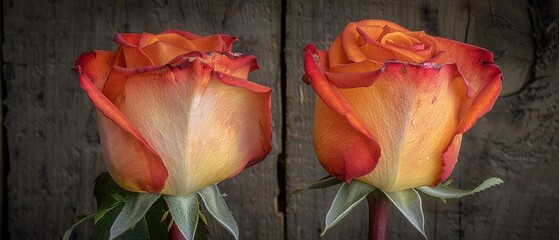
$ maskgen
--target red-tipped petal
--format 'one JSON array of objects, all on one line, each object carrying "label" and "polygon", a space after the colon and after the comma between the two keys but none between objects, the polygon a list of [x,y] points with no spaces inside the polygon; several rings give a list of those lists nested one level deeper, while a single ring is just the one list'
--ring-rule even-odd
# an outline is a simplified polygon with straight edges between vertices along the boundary
[{"label": "red-tipped petal", "polygon": [[218,72],[224,73],[238,78],[247,79],[249,72],[256,70],[260,68],[255,57],[251,55],[245,55],[226,53],[223,54],[219,53],[212,53],[210,56],[210,62],[214,63],[215,69]]},{"label": "red-tipped petal", "polygon": [[[462,140],[462,134],[457,134],[459,135],[455,135],[454,139],[452,141],[443,153],[442,157],[443,159],[442,172],[441,170],[440,182],[445,181],[451,174],[457,162],[460,148]],[[438,181],[433,184],[434,185],[438,184]]]},{"label": "red-tipped petal", "polygon": [[372,139],[367,137],[353,127],[344,116],[334,111],[330,108],[319,98],[316,99],[316,108],[313,127],[313,141],[318,159],[326,171],[331,175],[343,181],[348,182],[355,178],[368,174],[374,169],[380,156],[380,148],[377,142]]},{"label": "red-tipped petal", "polygon": [[270,89],[242,79],[238,79],[223,73],[213,72],[213,65],[207,60],[208,56],[203,54],[202,58],[188,58],[185,62],[174,67],[170,66],[150,69],[146,71],[133,71],[123,72],[128,78],[124,87],[126,93],[121,109],[134,123],[161,157],[170,172],[169,180],[163,194],[187,194],[211,184],[216,183],[237,173],[249,163],[263,159],[271,149],[270,140],[271,136]]},{"label": "red-tipped petal", "polygon": [[499,95],[502,87],[502,73],[497,65],[494,64],[492,53],[484,49],[471,45],[442,38],[435,38],[445,52],[439,55],[435,62],[442,63],[456,63],[460,72],[469,85],[470,91],[468,94],[470,98],[470,106],[463,119],[458,130],[457,134],[463,133],[470,129],[481,116],[490,111]]},{"label": "red-tipped petal", "polygon": [[[327,106],[339,115],[346,120],[347,124],[352,127],[344,130],[346,132],[355,131],[351,138],[354,143],[360,143],[368,146],[362,149],[368,152],[355,155],[350,152],[346,152],[332,156],[328,156],[321,151],[317,150],[317,154],[322,156],[321,162],[325,165],[326,170],[341,180],[348,181],[354,178],[370,172],[375,166],[380,155],[380,149],[373,136],[369,132],[361,119],[355,112],[339,91],[326,77],[319,67],[315,58],[318,57],[316,49],[313,45],[308,45],[305,49],[305,71],[310,80],[310,84]],[[329,146],[330,140],[335,140],[336,136],[325,140],[325,146]],[[322,146],[322,142],[318,142],[320,149],[327,149]],[[315,131],[314,136],[322,134]],[[329,126],[328,122],[324,122],[324,126]],[[321,122],[321,118],[314,118]]]},{"label": "red-tipped petal", "polygon": [[[109,75],[114,56],[114,52],[98,51],[85,53],[76,60],[74,68],[78,74],[80,79],[80,85],[87,94],[94,105],[102,115],[99,113],[100,127],[100,132],[106,159],[111,176],[123,187],[133,191],[139,191],[158,192],[163,189],[168,174],[165,167],[159,158],[145,141],[143,137],[129,120],[122,113],[118,108],[99,91],[105,87],[105,82]],[[115,155],[108,149],[118,145],[129,150],[135,149],[137,154],[129,162],[125,162],[123,158],[111,158]]]},{"label": "red-tipped petal", "polygon": [[232,44],[237,41],[237,38],[231,36],[219,34],[218,35],[214,35],[203,37],[197,39],[193,39],[192,42],[197,46],[198,50],[204,52],[219,51],[226,52],[231,51]]},{"label": "red-tipped petal", "polygon": [[345,88],[366,87],[371,86],[377,78],[380,73],[379,71],[363,72],[338,73],[333,72],[329,72],[325,71],[324,74],[332,84],[339,88]]},{"label": "red-tipped petal", "polygon": [[141,34],[131,33],[116,33],[114,38],[114,42],[124,47],[138,47],[140,40],[140,39],[142,35]]},{"label": "red-tipped petal", "polygon": [[173,33],[182,36],[187,39],[190,40],[198,38],[200,38],[200,36],[189,32],[178,30],[170,29],[164,30],[161,34]]},{"label": "red-tipped petal", "polygon": [[314,46],[310,45],[305,48],[305,55],[304,66],[306,74],[309,76],[311,85],[319,97],[324,100],[325,104],[341,115],[346,117],[349,123],[360,132],[367,137],[372,139],[373,137],[368,131],[360,118],[355,113],[350,105],[338,90],[325,76],[323,71],[319,68],[315,58],[317,57],[316,52],[313,52]]},{"label": "red-tipped petal", "polygon": [[[231,103],[238,108],[231,114],[237,114],[245,120],[234,123],[245,129],[239,131],[241,134],[239,140],[244,148],[244,154],[246,161],[245,167],[238,169],[240,170],[258,163],[263,160],[271,152],[272,128],[271,101],[271,89],[267,87],[231,75],[214,72],[213,79],[217,80],[224,84],[235,88],[239,95],[246,95],[245,99],[237,99],[238,102]],[[235,172],[231,177],[239,173]]]},{"label": "red-tipped petal", "polygon": [[[195,48],[190,48],[170,42],[164,41],[159,41],[142,48],[142,52],[149,56],[154,66],[167,64],[171,60],[178,56],[189,52],[195,50]],[[151,66],[149,65],[143,65],[146,66]]]}]

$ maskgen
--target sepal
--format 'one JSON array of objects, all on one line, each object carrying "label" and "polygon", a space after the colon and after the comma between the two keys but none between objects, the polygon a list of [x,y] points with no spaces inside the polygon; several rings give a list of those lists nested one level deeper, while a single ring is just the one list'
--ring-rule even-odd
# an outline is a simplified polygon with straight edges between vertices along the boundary
[{"label": "sepal", "polygon": [[140,193],[130,195],[129,199],[127,199],[125,204],[123,208],[114,222],[110,230],[109,240],[114,239],[125,232],[129,229],[133,228],[146,214],[151,207],[151,206],[162,196],[158,194]]},{"label": "sepal", "polygon": [[349,183],[343,183],[336,195],[328,212],[326,217],[325,228],[320,235],[323,236],[326,232],[326,231],[332,227],[341,220],[354,208],[364,199],[366,198],[369,193],[373,192],[376,188],[368,184],[356,181],[353,181]]},{"label": "sepal", "polygon": [[166,201],[170,211],[171,216],[182,234],[186,239],[194,239],[196,230],[198,226],[198,222],[200,211],[197,195],[194,193],[184,196],[165,195],[163,198]]},{"label": "sepal", "polygon": [[306,190],[314,189],[318,189],[330,187],[338,184],[342,183],[342,181],[332,176],[328,175],[324,177],[304,188],[300,189],[298,189],[290,193],[291,195],[296,194],[298,194]]},{"label": "sepal", "polygon": [[220,192],[217,185],[213,184],[198,191],[198,195],[200,195],[201,199],[209,213],[226,229],[233,235],[235,239],[239,240],[239,230],[236,222],[223,197],[225,197]]},{"label": "sepal", "polygon": [[385,194],[390,200],[399,210],[414,227],[422,234],[425,239],[427,239],[424,228],[424,216],[422,206],[422,201],[419,195],[416,190],[412,189],[409,189],[396,192],[384,192]]},{"label": "sepal", "polygon": [[[94,227],[91,239],[96,240],[105,240],[110,238],[110,231],[119,215],[123,210],[126,204],[131,204],[132,199],[138,197],[139,193],[130,192],[122,188],[116,184],[109,174],[105,172],[99,175],[95,181],[94,193],[97,204],[97,212],[87,216],[79,218],[77,223],[64,233],[63,239],[69,239],[74,228],[79,224],[87,220],[93,219],[94,223]],[[159,240],[168,239],[168,234],[167,227],[169,219],[163,214],[167,211],[167,207],[162,198],[158,198],[149,209],[135,224],[131,224],[132,227],[124,230],[126,231],[115,239]]]},{"label": "sepal", "polygon": [[452,181],[450,180],[440,184],[434,187],[421,187],[415,188],[419,191],[427,195],[432,197],[441,199],[442,201],[446,203],[446,199],[459,198],[473,194],[503,183],[502,179],[494,177],[487,179],[474,189],[468,190],[462,190],[453,188],[449,186]]}]

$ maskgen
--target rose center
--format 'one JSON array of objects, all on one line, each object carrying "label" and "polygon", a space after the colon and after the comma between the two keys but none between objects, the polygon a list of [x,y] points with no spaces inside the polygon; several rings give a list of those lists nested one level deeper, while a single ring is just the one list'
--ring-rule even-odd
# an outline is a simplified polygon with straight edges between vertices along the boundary
[{"label": "rose center", "polygon": [[416,39],[412,37],[407,36],[404,34],[400,32],[391,32],[393,33],[388,33],[382,37],[381,42],[381,44],[391,43],[392,44],[399,45],[407,47],[409,47],[415,44],[420,43],[419,40]]}]

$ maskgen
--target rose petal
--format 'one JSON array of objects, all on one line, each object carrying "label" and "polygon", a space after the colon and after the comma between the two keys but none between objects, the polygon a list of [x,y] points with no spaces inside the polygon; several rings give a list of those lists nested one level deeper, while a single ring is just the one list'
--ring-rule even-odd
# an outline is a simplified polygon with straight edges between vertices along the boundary
[{"label": "rose petal", "polygon": [[[191,48],[183,47],[174,43],[162,41],[158,41],[145,47],[141,50],[148,56],[150,56],[153,66],[162,65],[167,63],[171,60],[180,55],[187,53],[191,51],[196,50],[196,48]],[[149,65],[143,65],[146,66],[151,66]]]},{"label": "rose petal", "polygon": [[[141,45],[141,47],[145,47],[155,43],[158,42],[165,42],[179,47],[188,49],[190,51],[196,50],[196,46],[190,41],[192,38],[188,38],[178,33],[169,31],[170,32],[165,32],[161,33],[151,38],[147,41],[145,45]],[[193,38],[196,35],[191,34]]]},{"label": "rose petal", "polygon": [[[357,62],[361,62],[369,58],[359,49],[359,45],[357,41],[361,35],[356,29],[360,26],[380,26],[382,27],[387,26],[393,29],[400,31],[408,31],[408,30],[394,23],[388,21],[380,20],[364,20],[357,22],[352,22],[348,24],[339,37],[341,37],[341,44],[346,56],[349,61]],[[329,48],[329,52],[337,46],[333,45]]]},{"label": "rose petal", "polygon": [[140,41],[141,35],[142,34],[130,33],[116,33],[115,35],[114,42],[124,47],[131,47],[133,48],[138,47]]},{"label": "rose petal", "polygon": [[211,62],[214,63],[215,69],[216,71],[230,75],[239,78],[243,79],[247,79],[248,73],[252,71],[256,70],[260,68],[257,62],[255,57],[251,55],[241,55],[237,54],[235,55],[226,53],[224,54],[214,54],[210,59]]},{"label": "rose petal", "polygon": [[325,170],[331,175],[343,181],[348,182],[355,178],[362,176],[371,172],[377,164],[380,154],[380,148],[376,141],[364,135],[359,130],[355,129],[345,117],[329,107],[319,98],[316,99],[316,108],[313,127],[313,142],[318,159]]},{"label": "rose petal", "polygon": [[460,125],[457,134],[463,133],[470,129],[481,116],[490,111],[499,95],[502,87],[502,73],[497,65],[493,64],[493,57],[492,53],[484,49],[474,46],[438,37],[436,39],[440,45],[440,48],[446,50],[435,61],[439,63],[446,63],[455,62],[459,70],[469,85],[470,91],[468,94],[470,97],[469,108]]},{"label": "rose petal", "polygon": [[440,182],[445,181],[451,174],[457,162],[462,140],[462,134],[457,134],[449,145],[443,153],[443,162],[441,174],[440,178]]},{"label": "rose petal", "polygon": [[[129,72],[124,89],[124,99],[120,108],[138,127],[139,131],[145,135],[147,140],[159,154],[170,172],[170,176],[163,193],[167,194],[184,195],[195,191],[203,187],[220,181],[238,172],[250,162],[260,160],[270,151],[271,121],[269,106],[270,102],[270,93],[268,88],[246,87],[256,85],[245,80],[236,87],[225,84],[212,75],[213,66],[197,58],[175,67],[164,67],[157,70]],[[268,92],[257,92],[253,89],[266,89]]]},{"label": "rose petal", "polygon": [[[352,128],[346,128],[341,132],[346,132],[353,131],[352,136],[348,136],[352,142],[364,144],[368,143],[367,147],[359,151],[370,151],[365,153],[356,153],[357,155],[347,151],[333,156],[328,156],[329,151],[327,147],[323,148],[321,142],[318,142],[320,149],[325,149],[327,151],[317,150],[317,154],[324,159],[320,159],[328,172],[343,181],[349,181],[372,170],[376,165],[380,150],[373,136],[369,133],[361,119],[357,116],[352,108],[340,93],[337,88],[328,81],[315,60],[318,57],[315,46],[309,44],[305,49],[305,71],[310,80],[310,84],[327,106],[346,120],[348,125]],[[329,138],[324,140],[324,145],[329,146],[333,140],[339,140],[345,138],[345,136],[338,136],[331,134]],[[321,124],[320,118],[316,118],[319,120],[314,124]],[[353,164],[352,161],[356,161],[360,164]],[[325,127],[330,125],[328,123],[324,123]],[[328,129],[335,130],[335,128],[329,128]],[[315,136],[320,133],[315,132]]]},{"label": "rose petal", "polygon": [[334,66],[328,69],[329,72],[341,73],[358,72],[370,72],[375,71],[381,68],[384,64],[383,62],[380,62],[369,59],[368,59],[361,62],[345,64],[342,64]]},{"label": "rose petal", "polygon": [[[135,191],[140,191],[159,192],[163,187],[168,174],[161,160],[152,150],[132,123],[99,91],[105,87],[105,81],[108,77],[114,56],[114,52],[100,51],[95,51],[83,54],[75,62],[74,69],[79,76],[80,80],[80,85],[87,94],[94,105],[98,109],[100,125],[100,133],[104,148],[104,152],[109,171],[117,183],[128,190]],[[126,146],[121,148],[127,150],[136,149],[135,153],[130,162],[126,162],[121,158],[116,158],[110,148],[114,147],[119,145]]]},{"label": "rose petal", "polygon": [[385,191],[397,191],[420,186],[437,184],[440,178],[443,152],[453,139],[462,116],[459,114],[464,106],[466,91],[465,83],[461,79],[455,65],[438,66],[429,64],[415,65],[396,62],[389,62],[381,71],[370,87],[345,89],[339,89],[343,96],[367,125],[367,129],[371,132],[373,136],[378,136],[378,140],[381,147],[381,157],[375,169],[369,174],[357,179],[371,184]]},{"label": "rose petal", "polygon": [[342,42],[341,33],[333,42],[331,46],[327,52],[328,52],[329,66],[332,67],[342,64],[346,64],[351,63],[347,57],[343,49],[342,44]]},{"label": "rose petal", "polygon": [[201,36],[188,32],[177,30],[172,29],[168,29],[164,31],[159,34],[166,34],[171,33],[179,35],[185,38],[186,39],[190,40],[198,38],[202,37]]},{"label": "rose petal", "polygon": [[328,80],[338,88],[349,88],[364,87],[368,87],[372,85],[377,78],[377,75],[380,74],[380,71],[373,71],[371,72],[352,72],[344,73],[324,72],[324,73]]},{"label": "rose petal", "polygon": [[122,187],[130,191],[137,192],[148,192],[157,193],[162,192],[169,174],[160,157],[142,142],[132,135],[115,124],[115,122],[105,116],[98,110],[99,132],[103,153],[107,168],[113,179]]},{"label": "rose petal", "polygon": [[[271,89],[245,79],[214,71],[213,79],[217,80],[226,85],[238,88],[234,90],[243,93],[235,94],[233,98],[237,100],[231,104],[239,108],[244,105],[246,109],[235,109],[236,113],[230,114],[237,114],[241,118],[238,122],[240,135],[239,140],[242,146],[246,146],[242,150],[246,151],[243,156],[248,160],[244,167],[233,173],[230,177],[232,177],[246,167],[249,167],[260,162],[268,155],[272,148],[271,144],[272,136],[271,93]],[[229,101],[225,95],[223,101]],[[247,95],[243,99],[243,95]]]},{"label": "rose petal", "polygon": [[123,52],[125,61],[126,62],[125,67],[132,68],[147,66],[154,66],[155,64],[151,59],[139,46],[143,34],[123,33],[116,33],[114,41],[119,45]]},{"label": "rose petal", "polygon": [[359,45],[357,41],[360,36],[359,32],[357,31],[358,23],[353,22],[349,23],[341,34],[341,41],[344,52],[349,61],[356,62],[361,62],[367,60],[368,58],[361,50]]},{"label": "rose petal", "polygon": [[198,51],[205,52],[215,51],[219,51],[226,52],[231,51],[232,44],[237,41],[237,38],[228,35],[218,34],[219,35],[214,35],[193,39],[192,41],[197,47]]}]

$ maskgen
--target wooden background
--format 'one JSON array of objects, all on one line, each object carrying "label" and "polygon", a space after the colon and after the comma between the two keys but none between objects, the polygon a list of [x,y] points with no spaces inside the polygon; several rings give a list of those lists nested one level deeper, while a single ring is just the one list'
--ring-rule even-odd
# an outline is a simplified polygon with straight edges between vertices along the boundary
[{"label": "wooden background", "polygon": [[[1,140],[2,160],[0,166],[1,204],[0,239],[58,239],[77,217],[94,211],[93,180],[104,169],[93,107],[79,87],[77,78],[70,70],[73,61],[80,53],[94,49],[116,50],[112,39],[115,32],[159,32],[170,27],[200,34],[227,33],[241,38],[233,51],[256,55],[262,69],[252,74],[249,79],[273,88],[274,150],[264,162],[219,185],[229,196],[227,200],[240,226],[242,239],[319,239],[327,210],[336,190],[308,191],[295,196],[288,194],[326,175],[314,156],[310,135],[315,95],[300,79],[302,74],[302,49],[306,43],[313,43],[324,50],[348,22],[371,18],[387,19],[414,30],[426,29],[427,33],[474,44],[491,50],[504,73],[504,89],[492,112],[486,115],[464,138],[459,162],[452,176],[460,188],[471,188],[489,176],[500,176],[506,184],[485,192],[446,204],[424,197],[427,235],[432,239],[559,239],[559,68],[559,2],[548,0],[487,0],[423,1],[363,0],[326,1],[287,0],[190,1],[168,0],[137,1],[131,0],[56,0],[46,1],[24,0],[3,0],[1,6],[2,17],[1,82],[3,127]],[[366,204],[363,203],[327,234],[323,239],[365,239],[367,232]],[[387,239],[420,239],[420,235],[392,208]],[[74,239],[87,239],[92,229],[91,223],[77,228]],[[213,221],[210,226],[214,239],[230,239]]]}]

